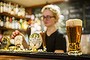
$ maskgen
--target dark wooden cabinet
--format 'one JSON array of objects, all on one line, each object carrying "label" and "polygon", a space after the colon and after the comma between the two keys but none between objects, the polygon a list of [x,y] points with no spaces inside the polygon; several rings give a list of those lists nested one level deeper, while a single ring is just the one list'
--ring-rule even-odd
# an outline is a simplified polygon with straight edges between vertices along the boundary
[{"label": "dark wooden cabinet", "polygon": [[68,3],[69,7],[68,8],[69,14],[68,15],[68,19],[73,19],[73,18],[77,19],[77,18],[82,20],[83,22],[83,33],[88,34],[90,33],[90,3],[89,5],[90,1],[86,1],[88,0],[84,1],[79,1],[75,2],[73,1]]}]

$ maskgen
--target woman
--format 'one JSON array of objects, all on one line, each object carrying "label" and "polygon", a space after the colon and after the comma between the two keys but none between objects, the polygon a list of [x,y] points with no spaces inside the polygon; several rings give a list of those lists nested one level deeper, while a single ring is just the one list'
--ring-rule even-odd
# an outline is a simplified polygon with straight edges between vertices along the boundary
[{"label": "woman", "polygon": [[[47,28],[46,32],[45,33],[45,42],[47,50],[47,52],[53,52],[58,53],[62,53],[66,52],[66,41],[64,35],[60,33],[56,27],[56,25],[59,19],[60,15],[60,8],[58,6],[54,5],[47,5],[43,7],[41,11],[42,12],[42,16],[43,20],[44,23]],[[21,32],[14,32],[12,36],[13,39],[16,35],[20,33]]]},{"label": "woman", "polygon": [[43,20],[44,23],[47,28],[46,32],[45,33],[45,37],[46,47],[48,52],[54,52],[59,53],[60,52],[61,53],[66,52],[66,41],[64,36],[62,36],[64,35],[60,33],[56,27],[57,24],[59,19],[60,19],[60,8],[58,6],[54,5],[47,5],[43,7],[41,11],[42,12],[42,16]]}]

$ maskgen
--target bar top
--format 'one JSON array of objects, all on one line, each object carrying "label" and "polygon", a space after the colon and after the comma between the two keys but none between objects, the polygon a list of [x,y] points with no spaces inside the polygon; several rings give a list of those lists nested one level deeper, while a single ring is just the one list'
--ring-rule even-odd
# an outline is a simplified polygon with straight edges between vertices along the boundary
[{"label": "bar top", "polygon": [[33,58],[37,58],[41,59],[39,58],[43,59],[41,58],[46,59],[57,59],[64,60],[62,59],[66,60],[64,59],[68,60],[75,59],[73,60],[78,60],[82,59],[82,60],[86,59],[90,60],[90,54],[83,54],[79,56],[73,56],[69,55],[66,53],[60,53],[46,52],[28,52],[24,51],[26,52],[20,51],[0,51],[0,56],[3,55],[17,56],[20,56],[30,58],[28,57]]}]

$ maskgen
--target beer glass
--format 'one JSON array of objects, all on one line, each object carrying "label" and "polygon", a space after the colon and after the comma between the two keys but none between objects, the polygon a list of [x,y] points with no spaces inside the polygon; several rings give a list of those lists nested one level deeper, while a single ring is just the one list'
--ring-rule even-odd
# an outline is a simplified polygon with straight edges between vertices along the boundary
[{"label": "beer glass", "polygon": [[82,27],[82,20],[78,19],[70,19],[66,21],[66,29],[69,43],[68,50],[68,55],[81,55],[82,54],[80,44],[81,39]]}]

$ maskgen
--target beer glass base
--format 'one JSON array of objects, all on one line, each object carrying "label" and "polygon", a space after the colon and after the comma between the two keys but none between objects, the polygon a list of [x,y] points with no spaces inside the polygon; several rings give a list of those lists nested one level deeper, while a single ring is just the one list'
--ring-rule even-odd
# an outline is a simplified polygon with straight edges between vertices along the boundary
[{"label": "beer glass base", "polygon": [[82,55],[82,52],[76,51],[71,51],[67,53],[69,54],[67,55],[73,55],[77,56],[78,55]]}]

